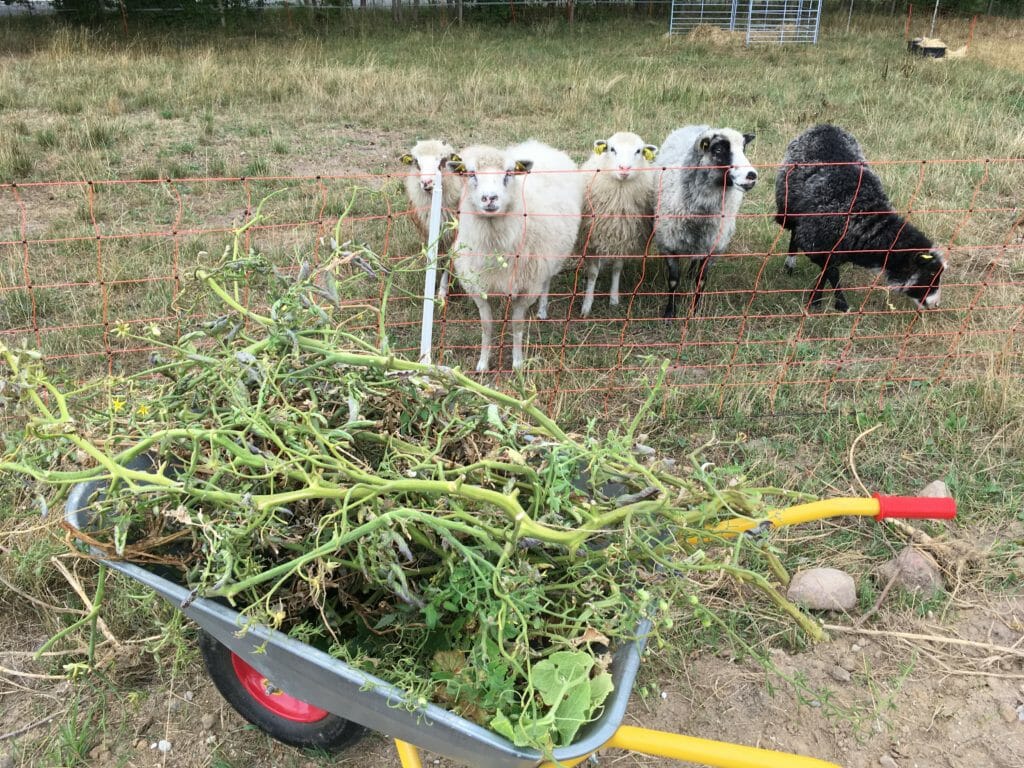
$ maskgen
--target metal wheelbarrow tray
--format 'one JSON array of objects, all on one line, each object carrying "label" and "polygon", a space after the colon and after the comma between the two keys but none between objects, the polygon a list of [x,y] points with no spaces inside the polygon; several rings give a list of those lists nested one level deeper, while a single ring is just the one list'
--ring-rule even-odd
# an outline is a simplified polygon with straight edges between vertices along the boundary
[{"label": "metal wheelbarrow tray", "polygon": [[[347,720],[467,765],[491,768],[530,768],[541,763],[544,755],[538,750],[519,747],[493,732],[436,705],[414,706],[398,688],[281,632],[247,620],[242,614],[216,601],[193,596],[187,588],[137,565],[101,558],[107,566],[154,590],[196,623],[226,649],[273,684],[273,690]],[[614,685],[599,718],[583,727],[574,744],[555,749],[552,756],[559,762],[585,757],[610,740],[623,719],[650,624],[644,620],[637,628],[637,639],[615,650],[610,670]],[[108,484],[104,479],[74,485],[65,506],[65,519],[78,530],[87,530],[91,524],[90,500]],[[142,458],[137,468],[150,468],[150,462]]]}]

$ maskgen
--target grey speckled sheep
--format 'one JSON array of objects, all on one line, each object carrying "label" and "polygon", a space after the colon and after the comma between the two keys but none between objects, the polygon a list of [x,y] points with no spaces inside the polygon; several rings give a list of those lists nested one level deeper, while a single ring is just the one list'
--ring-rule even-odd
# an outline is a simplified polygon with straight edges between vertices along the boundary
[{"label": "grey speckled sheep", "polygon": [[650,164],[658,150],[656,146],[647,144],[636,133],[618,132],[607,139],[594,142],[592,156],[580,167],[587,181],[584,196],[584,222],[580,232],[581,252],[585,258],[588,276],[585,295],[580,314],[585,317],[590,314],[597,278],[605,261],[611,261],[612,274],[609,298],[609,303],[614,306],[619,304],[619,286],[624,257],[645,254],[652,234],[654,174]]},{"label": "grey speckled sheep", "polygon": [[441,140],[423,140],[416,143],[409,152],[401,156],[401,162],[410,167],[405,179],[406,193],[415,212],[414,222],[422,238],[427,239],[435,174],[440,169],[444,175],[442,182],[442,225],[438,245],[438,264],[441,271],[437,296],[443,300],[447,293],[449,275],[447,253],[454,238],[454,226],[462,189],[461,178],[448,172],[447,163],[455,154],[453,147]]},{"label": "grey speckled sheep", "polygon": [[665,259],[668,269],[668,299],[664,312],[666,318],[676,317],[675,294],[679,281],[679,258],[691,259],[690,274],[696,278],[690,312],[696,310],[706,276],[707,266],[712,256],[725,251],[735,230],[736,216],[745,193],[755,186],[758,176],[757,171],[750,166],[744,153],[745,148],[754,138],[754,134],[741,134],[732,129],[701,125],[683,127],[672,132],[661,145],[657,162],[663,169],[656,183],[654,238],[660,252],[669,257]]},{"label": "grey speckled sheep", "polygon": [[566,153],[533,140],[502,150],[481,145],[462,150],[459,161],[451,161],[448,168],[462,174],[465,190],[460,204],[457,240],[452,247],[454,273],[478,307],[483,332],[477,371],[488,370],[493,334],[493,315],[488,299],[493,296],[510,296],[513,339],[513,368],[520,368],[523,362],[522,343],[526,311],[540,298],[539,316],[545,317],[549,283],[573,251],[578,235],[582,209],[583,183],[575,163]]},{"label": "grey speckled sheep", "polygon": [[776,179],[777,222],[791,233],[786,266],[792,272],[797,252],[804,252],[821,270],[810,296],[810,306],[820,305],[823,284],[827,280],[833,288],[836,309],[848,311],[848,302],[839,287],[839,265],[848,262],[880,272],[891,287],[909,296],[921,308],[937,307],[940,299],[939,281],[946,262],[930,239],[894,211],[878,177],[870,167],[856,139],[843,129],[829,125],[818,125],[806,131],[789,144]]}]

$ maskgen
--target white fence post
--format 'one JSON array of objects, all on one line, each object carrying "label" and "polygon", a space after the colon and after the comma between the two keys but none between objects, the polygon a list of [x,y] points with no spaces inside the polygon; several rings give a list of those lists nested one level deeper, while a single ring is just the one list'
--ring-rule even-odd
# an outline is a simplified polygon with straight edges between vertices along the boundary
[{"label": "white fence post", "polygon": [[427,262],[424,287],[424,300],[422,317],[419,362],[431,364],[432,344],[432,337],[436,284],[438,248],[440,237],[442,198],[442,175],[440,169],[435,173],[428,227],[427,252]]}]

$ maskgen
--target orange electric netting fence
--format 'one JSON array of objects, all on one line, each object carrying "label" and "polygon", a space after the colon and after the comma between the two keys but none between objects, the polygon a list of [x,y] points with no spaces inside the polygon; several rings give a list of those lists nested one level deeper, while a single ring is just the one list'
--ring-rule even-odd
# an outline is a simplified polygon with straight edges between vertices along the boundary
[{"label": "orange electric netting fence", "polygon": [[[1024,213],[1019,202],[1024,184],[1024,159],[970,159],[872,163],[898,210],[948,252],[940,307],[924,312],[870,271],[844,266],[841,278],[851,311],[837,312],[827,292],[821,308],[808,309],[808,295],[820,271],[802,255],[792,275],[783,268],[789,235],[775,223],[774,166],[761,167],[761,182],[746,195],[728,251],[712,261],[699,305],[693,311],[686,260],[682,264],[677,318],[662,319],[667,287],[664,259],[651,244],[645,253],[625,253],[619,305],[609,304],[610,266],[603,267],[590,316],[580,316],[588,270],[580,257],[569,258],[551,284],[548,318],[538,320],[534,304],[525,333],[525,376],[547,406],[557,411],[569,397],[610,412],[644,398],[664,359],[670,360],[666,392],[691,395],[691,407],[713,414],[736,406],[767,412],[813,408],[842,393],[885,399],[897,392],[934,383],[1018,379],[1024,374]],[[357,326],[376,334],[382,305],[390,348],[398,355],[418,357],[426,259],[400,173],[371,175],[257,178],[205,178],[0,184],[0,341],[38,347],[51,364],[77,379],[129,371],[145,363],[152,346],[120,335],[127,323],[135,332],[156,326],[166,341],[216,313],[211,301],[196,298],[194,269],[216,263],[240,226],[251,224],[241,236],[242,248],[260,252],[287,270],[304,261],[321,262],[357,245],[377,257],[340,259],[338,268],[362,275],[342,298]],[[432,361],[473,371],[482,343],[478,308],[455,279],[447,300],[435,305]],[[495,331],[487,378],[511,373],[511,326],[508,300],[493,296]]]}]

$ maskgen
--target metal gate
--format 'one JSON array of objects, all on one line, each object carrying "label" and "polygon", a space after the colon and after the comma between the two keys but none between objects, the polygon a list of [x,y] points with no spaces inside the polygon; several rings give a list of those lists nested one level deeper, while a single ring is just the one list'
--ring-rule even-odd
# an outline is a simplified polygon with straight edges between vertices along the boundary
[{"label": "metal gate", "polygon": [[701,25],[708,25],[734,32],[745,32],[747,43],[817,43],[820,26],[822,0],[673,0],[671,8],[669,34],[686,34]]}]

